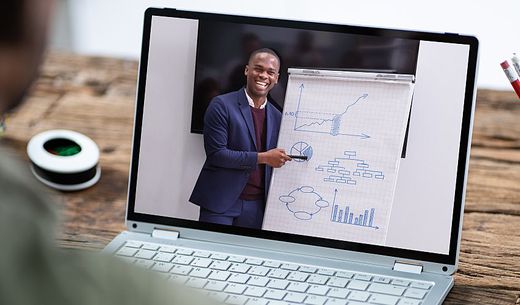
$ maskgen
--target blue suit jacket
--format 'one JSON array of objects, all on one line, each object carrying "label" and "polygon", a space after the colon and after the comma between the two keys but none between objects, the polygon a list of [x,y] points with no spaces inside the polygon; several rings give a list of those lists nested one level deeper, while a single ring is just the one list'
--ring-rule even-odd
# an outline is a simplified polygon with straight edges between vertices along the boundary
[{"label": "blue suit jacket", "polygon": [[[250,172],[257,168],[257,154],[254,125],[251,110],[246,97],[244,88],[237,91],[215,97],[210,103],[204,117],[204,144],[206,155],[206,160],[194,188],[189,201],[214,212],[221,213],[229,209],[240,196],[249,178]],[[281,119],[281,112],[268,102],[266,106],[266,150],[276,148]],[[272,168],[265,165],[265,193],[267,197],[271,176]]]}]

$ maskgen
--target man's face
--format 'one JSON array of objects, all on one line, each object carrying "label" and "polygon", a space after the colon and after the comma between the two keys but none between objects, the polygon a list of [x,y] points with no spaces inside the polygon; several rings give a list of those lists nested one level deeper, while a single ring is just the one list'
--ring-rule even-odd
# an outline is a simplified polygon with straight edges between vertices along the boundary
[{"label": "man's face", "polygon": [[247,78],[247,90],[249,95],[253,98],[260,98],[265,97],[278,81],[279,71],[279,61],[275,56],[269,53],[256,53],[250,60],[248,64],[245,68],[245,75]]}]

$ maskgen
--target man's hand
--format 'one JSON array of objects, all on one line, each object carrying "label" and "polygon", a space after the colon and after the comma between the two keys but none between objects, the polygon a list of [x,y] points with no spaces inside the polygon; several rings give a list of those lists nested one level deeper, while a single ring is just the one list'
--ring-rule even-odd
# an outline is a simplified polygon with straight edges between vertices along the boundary
[{"label": "man's hand", "polygon": [[278,168],[282,167],[285,163],[287,161],[291,161],[292,159],[286,154],[284,149],[275,148],[268,151],[258,153],[258,164],[265,164],[269,165],[274,168]]}]

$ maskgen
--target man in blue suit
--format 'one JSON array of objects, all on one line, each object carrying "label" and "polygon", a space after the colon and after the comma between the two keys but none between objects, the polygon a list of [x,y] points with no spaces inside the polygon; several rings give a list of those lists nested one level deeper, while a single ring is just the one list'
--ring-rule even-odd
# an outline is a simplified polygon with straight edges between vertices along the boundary
[{"label": "man in blue suit", "polygon": [[260,229],[262,224],[266,199],[273,167],[279,168],[292,159],[282,149],[276,148],[282,113],[267,100],[267,95],[277,82],[279,76],[280,60],[276,53],[270,49],[264,48],[252,52],[244,71],[247,82],[245,88],[215,97],[210,103],[204,118],[204,143],[206,154],[206,159],[189,201],[200,206],[199,220],[205,222],[239,226]]}]

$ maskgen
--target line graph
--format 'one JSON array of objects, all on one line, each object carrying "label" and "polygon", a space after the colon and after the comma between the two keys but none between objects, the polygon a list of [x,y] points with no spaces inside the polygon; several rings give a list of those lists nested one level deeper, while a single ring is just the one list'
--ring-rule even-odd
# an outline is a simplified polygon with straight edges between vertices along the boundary
[{"label": "line graph", "polygon": [[344,110],[339,113],[334,113],[310,111],[301,110],[302,108],[302,97],[304,93],[305,86],[302,82],[298,88],[299,90],[297,106],[296,112],[294,114],[295,118],[294,123],[294,130],[296,131],[318,133],[329,134],[333,136],[338,136],[338,135],[358,137],[362,139],[370,138],[370,136],[364,133],[355,134],[355,133],[341,132],[346,128],[342,128],[342,122],[345,122],[344,118],[348,113],[349,109],[368,98],[368,94],[366,93],[360,96],[354,101],[346,105]]}]

